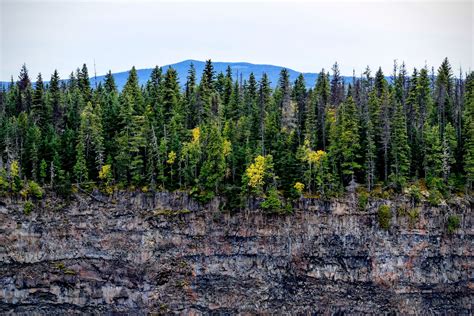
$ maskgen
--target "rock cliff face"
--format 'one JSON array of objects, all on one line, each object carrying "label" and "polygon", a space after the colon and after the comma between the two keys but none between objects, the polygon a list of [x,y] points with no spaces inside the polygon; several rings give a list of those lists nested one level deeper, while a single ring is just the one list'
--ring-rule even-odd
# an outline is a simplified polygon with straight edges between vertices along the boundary
[{"label": "rock cliff face", "polygon": [[[288,314],[331,313],[472,314],[474,297],[474,235],[471,205],[460,203],[441,207],[421,206],[418,218],[414,220],[397,213],[400,202],[396,205],[386,201],[371,202],[366,212],[357,210],[350,198],[332,202],[324,202],[314,199],[301,199],[295,206],[294,214],[286,216],[269,215],[253,210],[232,214],[221,211],[218,199],[205,206],[200,206],[183,193],[124,193],[104,200],[77,195],[69,204],[48,198],[28,216],[23,214],[23,203],[7,200],[0,203],[0,313],[56,314],[94,312],[165,313],[269,313]],[[392,205],[391,229],[387,232],[379,227],[376,214],[381,203]],[[446,231],[447,214],[458,214],[461,220],[460,227],[450,236]]]}]

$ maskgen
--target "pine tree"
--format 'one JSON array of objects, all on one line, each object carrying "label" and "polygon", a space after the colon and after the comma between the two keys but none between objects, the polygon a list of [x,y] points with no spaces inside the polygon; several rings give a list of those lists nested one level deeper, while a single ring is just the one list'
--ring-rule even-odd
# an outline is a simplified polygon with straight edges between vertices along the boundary
[{"label": "pine tree", "polygon": [[48,120],[50,115],[47,111],[45,100],[45,93],[44,82],[43,84],[41,73],[39,73],[35,84],[35,89],[33,94],[32,103],[32,108],[31,115],[32,113],[33,122],[37,123],[41,126],[44,126],[49,123]]},{"label": "pine tree", "polygon": [[31,86],[31,81],[28,74],[28,71],[25,64],[23,64],[18,78],[17,85],[18,89],[17,90],[16,110],[18,114],[23,111],[29,112],[31,108],[32,97]]},{"label": "pine tree", "polygon": [[463,121],[464,151],[464,170],[466,178],[466,187],[471,190],[473,189],[474,181],[474,72],[471,72],[466,79],[465,107],[463,115]]},{"label": "pine tree", "polygon": [[[78,184],[89,181],[88,180],[88,171],[85,154],[85,150],[84,139],[80,138],[77,144],[76,149],[76,162],[74,166],[74,172],[76,180]],[[52,175],[51,178],[54,178],[53,174],[55,173],[52,171]],[[50,169],[53,170],[55,169],[53,168]]]},{"label": "pine tree", "polygon": [[[329,74],[326,74],[323,68],[318,77],[314,91],[314,102],[316,110],[316,128],[315,130],[316,134],[311,134],[311,129],[309,133],[312,135],[310,138],[310,142],[312,146],[316,146],[325,150],[327,145],[327,137],[326,114],[326,109],[330,100],[330,95]],[[312,137],[316,137],[316,140],[312,140]]]},{"label": "pine tree", "polygon": [[380,150],[382,154],[383,158],[383,169],[384,181],[387,182],[388,181],[390,160],[389,159],[391,139],[392,131],[391,133],[392,125],[392,108],[391,104],[393,104],[392,97],[393,99],[393,94],[391,94],[384,89],[380,97],[380,118],[377,124],[381,124],[380,136],[379,139],[381,146]]},{"label": "pine tree", "polygon": [[407,130],[405,116],[403,109],[403,105],[398,101],[396,101],[396,108],[393,120],[393,127],[391,131],[391,146],[390,148],[392,161],[391,168],[391,181],[399,188],[403,188],[406,184],[410,169],[410,148],[408,142]]},{"label": "pine tree", "polygon": [[177,107],[180,100],[180,91],[177,72],[171,67],[169,67],[165,75],[163,87],[163,97],[162,102],[164,117],[164,122],[169,122],[172,115],[172,111]]},{"label": "pine tree", "polygon": [[116,163],[119,180],[126,183],[132,183],[135,185],[141,185],[145,177],[144,162],[144,150],[146,143],[146,126],[145,117],[142,115],[135,115],[134,107],[135,108],[133,96],[128,94],[125,101],[120,109],[119,117],[121,122],[121,129],[116,138],[117,144],[117,150]]},{"label": "pine tree", "polygon": [[226,70],[226,74],[224,79],[224,83],[222,95],[223,95],[222,100],[222,104],[224,109],[223,113],[223,117],[225,120],[230,118],[230,105],[232,94],[233,87],[232,76],[232,71],[229,65]]},{"label": "pine tree", "polygon": [[26,140],[25,151],[25,155],[27,159],[27,165],[29,169],[29,173],[32,179],[36,181],[39,170],[39,148],[41,144],[41,131],[38,126],[34,124],[30,125],[27,131]]},{"label": "pine tree", "polygon": [[424,152],[424,166],[427,183],[430,188],[440,189],[442,185],[442,177],[441,179],[443,168],[442,164],[443,158],[443,151],[442,144],[440,138],[439,126],[437,125],[425,128],[424,137],[425,141]]},{"label": "pine tree", "polygon": [[298,142],[300,145],[303,141],[304,133],[306,127],[307,103],[307,95],[306,86],[303,74],[300,74],[295,82],[293,92],[293,98],[296,104],[296,121]]},{"label": "pine tree", "polygon": [[281,114],[281,127],[288,130],[294,129],[296,126],[295,110],[292,103],[291,98],[291,87],[289,79],[289,74],[287,69],[281,69],[278,87],[278,95],[277,97]]},{"label": "pine tree", "polygon": [[80,143],[84,151],[82,155],[88,164],[98,171],[101,169],[104,163],[104,146],[103,131],[101,117],[101,110],[98,104],[94,109],[89,101],[80,116],[79,138],[78,142]]},{"label": "pine tree", "polygon": [[440,130],[440,134],[443,135],[445,127],[448,122],[453,122],[453,115],[452,111],[453,101],[453,85],[452,72],[451,67],[447,58],[445,58],[439,69],[436,77],[434,94],[435,98],[436,108],[432,115],[433,119],[433,123],[439,124]]},{"label": "pine tree", "polygon": [[442,142],[443,152],[442,159],[443,179],[446,185],[449,178],[453,167],[456,162],[455,155],[457,147],[457,139],[455,130],[451,123],[447,123],[443,137]]},{"label": "pine tree", "polygon": [[110,69],[109,71],[105,76],[104,87],[107,94],[115,93],[117,92],[117,88],[114,77],[111,72]]},{"label": "pine tree", "polygon": [[60,79],[57,70],[55,70],[51,78],[49,85],[49,103],[48,107],[52,109],[52,121],[54,126],[57,131],[62,128],[63,124],[62,118],[63,110],[61,93],[59,85],[60,83]]},{"label": "pine tree", "polygon": [[129,75],[126,83],[124,86],[121,96],[121,103],[123,104],[128,102],[128,98],[130,97],[134,105],[133,110],[135,114],[140,115],[144,113],[144,100],[143,95],[140,88],[138,80],[138,76],[135,67],[133,66],[129,73]]},{"label": "pine tree", "polygon": [[368,190],[371,191],[375,183],[376,179],[376,150],[375,133],[372,121],[370,119],[367,124],[366,143],[365,162],[366,182]]},{"label": "pine tree", "polygon": [[199,185],[202,192],[208,193],[217,193],[225,175],[226,165],[224,151],[224,141],[222,138],[218,128],[214,123],[210,126],[206,127],[203,134],[203,145],[202,149],[203,157],[203,164],[199,176]]},{"label": "pine tree", "polygon": [[82,68],[78,73],[77,77],[78,83],[78,87],[82,94],[85,101],[86,102],[92,101],[92,94],[88,72],[87,65],[83,64]]},{"label": "pine tree", "polygon": [[267,74],[264,72],[260,81],[259,88],[258,111],[255,116],[258,118],[259,124],[258,131],[259,129],[260,140],[261,154],[265,156],[265,124],[267,112],[269,108],[272,101],[271,96],[271,92],[272,92]]},{"label": "pine tree", "polygon": [[217,107],[214,93],[215,91],[215,75],[214,68],[212,64],[211,60],[207,60],[205,65],[198,90],[197,109],[198,124],[204,121],[206,121],[214,115],[216,114]]},{"label": "pine tree", "polygon": [[413,121],[415,138],[416,142],[412,147],[413,161],[415,173],[422,177],[424,173],[423,166],[420,162],[423,161],[423,155],[425,143],[424,138],[424,131],[429,121],[429,116],[433,108],[433,103],[431,95],[430,81],[427,68],[420,69],[420,73],[416,81],[416,85],[413,97],[415,117],[411,119]]},{"label": "pine tree", "polygon": [[344,96],[344,84],[342,76],[341,78],[339,67],[337,62],[333,65],[332,69],[333,73],[331,81],[330,88],[331,97],[330,101],[333,106],[337,106],[341,103],[342,103]]},{"label": "pine tree", "polygon": [[193,63],[191,63],[188,72],[187,80],[185,86],[185,96],[184,94],[186,105],[186,112],[188,113],[187,122],[187,126],[190,130],[198,125],[200,121],[200,115],[201,111],[198,107],[198,103],[196,97],[196,72]]},{"label": "pine tree", "polygon": [[361,167],[359,163],[360,153],[359,130],[359,123],[357,110],[352,97],[348,97],[347,99],[340,108],[338,112],[337,124],[339,129],[338,134],[341,158],[341,171],[344,177],[354,180],[355,174]]},{"label": "pine tree", "polygon": [[376,73],[374,81],[374,88],[378,97],[380,98],[382,95],[385,90],[386,92],[387,86],[387,82],[384,75],[382,70],[380,66],[378,70]]}]

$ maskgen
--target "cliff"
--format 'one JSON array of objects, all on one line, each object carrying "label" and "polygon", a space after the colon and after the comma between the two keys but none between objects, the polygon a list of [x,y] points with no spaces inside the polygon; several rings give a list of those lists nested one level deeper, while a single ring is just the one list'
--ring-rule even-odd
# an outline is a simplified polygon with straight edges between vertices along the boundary
[{"label": "cliff", "polygon": [[[0,313],[56,314],[94,312],[165,313],[269,313],[290,314],[331,313],[472,314],[474,297],[474,250],[472,205],[464,201],[440,207],[420,205],[418,217],[412,218],[401,212],[405,201],[371,201],[365,211],[359,211],[351,197],[327,203],[313,198],[297,200],[292,215],[268,215],[254,209],[232,214],[220,210],[221,202],[217,199],[202,207],[183,193],[121,193],[109,198],[77,195],[70,203],[48,197],[28,216],[23,213],[24,203],[6,198],[0,204]],[[377,212],[381,204],[390,205],[392,216],[389,231],[379,228]],[[461,226],[451,234],[447,234],[446,225],[448,214],[458,214]]]}]

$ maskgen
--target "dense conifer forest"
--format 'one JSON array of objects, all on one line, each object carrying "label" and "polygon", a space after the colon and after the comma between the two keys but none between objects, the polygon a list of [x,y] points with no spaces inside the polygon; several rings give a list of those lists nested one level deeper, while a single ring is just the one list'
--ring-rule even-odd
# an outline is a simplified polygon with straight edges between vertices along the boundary
[{"label": "dense conifer forest", "polygon": [[355,188],[367,196],[389,196],[400,192],[419,199],[423,194],[434,204],[454,194],[471,193],[474,180],[474,73],[456,75],[446,58],[437,70],[424,67],[409,72],[404,65],[395,66],[392,74],[384,74],[380,68],[374,73],[368,68],[350,84],[345,85],[336,62],[330,71],[321,70],[315,86],[308,90],[302,75],[290,83],[288,72],[283,68],[276,89],[272,89],[266,74],[258,82],[252,74],[248,79],[234,81],[230,67],[226,73],[216,73],[209,59],[199,83],[192,66],[184,84],[178,82],[176,71],[171,67],[164,73],[159,66],[155,68],[146,85],[139,86],[135,67],[130,70],[128,80],[122,91],[118,91],[111,73],[107,74],[105,82],[91,88],[87,65],[70,74],[70,78],[60,78],[56,70],[50,78],[31,77],[26,67],[22,66],[17,82],[12,81],[0,91],[0,193],[20,196],[32,202],[41,198],[46,190],[66,197],[76,190],[90,191],[97,188],[107,194],[123,189],[188,191],[197,199],[204,202],[217,195],[227,197],[229,208],[238,209],[247,197],[263,197],[262,208],[270,211],[285,212],[282,201],[305,196],[333,198]]}]

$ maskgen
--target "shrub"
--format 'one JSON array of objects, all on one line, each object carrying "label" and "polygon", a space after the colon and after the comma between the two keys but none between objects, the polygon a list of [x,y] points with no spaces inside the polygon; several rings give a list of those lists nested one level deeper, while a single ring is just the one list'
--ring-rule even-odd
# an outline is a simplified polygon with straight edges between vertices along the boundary
[{"label": "shrub", "polygon": [[414,184],[415,185],[410,186],[410,187],[408,190],[410,196],[414,205],[417,205],[420,201],[421,203],[422,195],[421,190],[419,186]]},{"label": "shrub", "polygon": [[382,199],[390,199],[392,197],[394,193],[393,189],[387,189],[389,190],[384,190],[382,193]]},{"label": "shrub", "polygon": [[397,209],[397,213],[398,217],[403,217],[407,215],[407,210],[405,206],[399,206]]},{"label": "shrub", "polygon": [[44,193],[42,188],[39,184],[34,181],[29,181],[28,184],[28,193],[36,198],[40,199],[42,198]]},{"label": "shrub", "polygon": [[206,204],[210,202],[215,196],[214,192],[210,191],[201,190],[196,186],[194,186],[190,191],[191,196],[197,201],[202,204]]},{"label": "shrub", "polygon": [[382,229],[387,230],[390,228],[391,213],[390,208],[388,205],[381,205],[378,211],[378,219],[379,225]]},{"label": "shrub", "polygon": [[23,211],[25,215],[29,215],[34,208],[34,204],[29,200],[27,200],[24,205],[24,209]]},{"label": "shrub", "polygon": [[5,170],[2,168],[0,168],[0,192],[4,191],[6,192],[8,190],[9,186],[7,179],[7,176]]},{"label": "shrub", "polygon": [[270,213],[276,213],[281,212],[282,202],[281,204],[280,198],[278,192],[276,188],[273,188],[268,191],[268,195],[266,199],[260,205],[263,210]]},{"label": "shrub", "polygon": [[361,210],[365,210],[368,203],[369,198],[369,194],[367,192],[363,191],[359,193],[358,198],[358,208]]},{"label": "shrub", "polygon": [[448,217],[447,224],[447,230],[449,234],[453,234],[457,228],[458,229],[460,226],[460,220],[459,216],[455,215],[451,215]]},{"label": "shrub", "polygon": [[417,208],[414,208],[408,211],[408,213],[410,226],[414,226],[419,217],[420,212],[419,211]]},{"label": "shrub", "polygon": [[430,190],[429,194],[429,198],[428,199],[430,203],[432,206],[436,206],[440,205],[441,202],[443,197],[440,191],[433,189],[435,190]]}]

